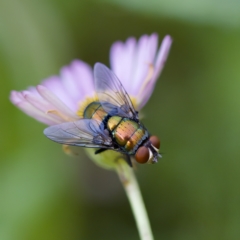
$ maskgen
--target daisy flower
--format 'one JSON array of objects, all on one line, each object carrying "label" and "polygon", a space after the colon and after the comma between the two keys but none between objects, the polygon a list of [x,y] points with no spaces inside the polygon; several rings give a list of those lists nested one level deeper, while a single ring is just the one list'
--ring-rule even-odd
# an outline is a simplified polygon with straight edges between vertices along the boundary
[{"label": "daisy flower", "polygon": [[[35,87],[30,87],[26,90],[22,91],[12,91],[10,95],[11,102],[27,114],[35,119],[48,125],[53,125],[68,121],[75,121],[82,117],[82,113],[87,105],[92,102],[97,100],[93,82],[93,70],[88,64],[80,60],[73,60],[71,64],[62,68],[59,76],[52,76],[42,81],[41,84]],[[146,104],[152,93],[156,82],[163,68],[169,52],[172,40],[170,36],[165,36],[159,49],[158,46],[158,34],[144,35],[137,41],[135,38],[129,38],[124,42],[115,42],[112,46],[110,52],[110,62],[111,68],[120,80],[128,93],[136,109],[139,110]]]},{"label": "daisy flower", "polygon": [[[42,81],[41,84],[35,87],[30,87],[26,90],[22,91],[12,91],[10,97],[11,102],[28,115],[45,124],[50,125],[55,125],[61,123],[75,121],[82,118],[84,111],[89,104],[98,100],[94,87],[93,74],[92,68],[87,64],[79,60],[74,60],[71,64],[62,68],[59,76],[52,76]],[[156,33],[151,35],[143,35],[138,41],[134,38],[129,38],[124,42],[115,42],[112,46],[110,52],[110,61],[111,69],[120,80],[131,100],[135,108],[139,111],[148,101],[153,91],[157,80],[165,64],[170,48],[172,41],[170,36],[165,36],[159,48],[158,47],[158,37]],[[123,185],[131,205],[141,240],[153,240],[153,236],[151,230],[147,214],[133,170],[126,163],[119,152],[111,151],[107,151],[102,154],[95,155],[94,152],[88,149],[87,153],[97,164],[105,168],[115,169]]]}]

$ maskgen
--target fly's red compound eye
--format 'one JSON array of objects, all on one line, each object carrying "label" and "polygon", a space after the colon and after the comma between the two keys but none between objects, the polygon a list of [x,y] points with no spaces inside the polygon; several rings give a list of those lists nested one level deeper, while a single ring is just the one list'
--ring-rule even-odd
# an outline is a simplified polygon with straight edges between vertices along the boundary
[{"label": "fly's red compound eye", "polygon": [[160,141],[158,137],[156,136],[151,136],[149,140],[150,140],[151,143],[155,148],[160,149]]},{"label": "fly's red compound eye", "polygon": [[138,163],[146,163],[149,159],[149,149],[147,147],[143,146],[141,147],[137,150],[137,151],[135,155],[135,158]]}]

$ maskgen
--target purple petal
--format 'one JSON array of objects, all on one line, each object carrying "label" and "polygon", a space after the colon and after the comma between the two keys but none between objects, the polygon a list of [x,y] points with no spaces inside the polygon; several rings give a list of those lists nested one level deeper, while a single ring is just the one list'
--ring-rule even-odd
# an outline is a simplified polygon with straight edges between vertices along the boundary
[{"label": "purple petal", "polygon": [[10,101],[15,105],[17,105],[19,103],[24,100],[24,99],[20,93],[16,91],[11,91],[10,96]]},{"label": "purple petal", "polygon": [[139,95],[139,109],[140,109],[146,104],[150,97],[154,89],[156,82],[156,81],[160,74],[165,64],[169,51],[171,46],[172,40],[170,36],[166,36],[163,40],[161,46],[157,55],[156,60],[154,72],[153,76],[151,80],[147,85],[143,92]]},{"label": "purple petal", "polygon": [[36,88],[40,95],[47,101],[55,107],[56,108],[52,110],[57,110],[66,115],[74,119],[76,118],[76,116],[61,100],[52,92],[45,87],[41,85],[38,85]]},{"label": "purple petal", "polygon": [[46,101],[41,97],[40,96],[28,91],[23,91],[22,93],[25,100],[28,102],[36,108],[40,110],[42,112],[47,112],[48,110],[53,108],[53,106]]},{"label": "purple petal", "polygon": [[93,96],[95,92],[93,80],[93,71],[91,67],[87,64],[79,60],[74,60],[71,65],[73,73],[77,82],[79,88],[77,89],[79,90],[78,95],[78,101],[81,101],[87,97]]},{"label": "purple petal", "polygon": [[110,61],[111,67],[114,72],[120,80],[127,91],[130,92],[131,87],[129,83],[132,79],[132,72],[134,65],[135,56],[136,48],[136,39],[134,38],[128,38],[125,44],[121,42],[117,42],[112,45],[110,52]]},{"label": "purple petal", "polygon": [[70,66],[66,66],[61,69],[60,73],[60,77],[62,81],[63,87],[65,89],[66,93],[73,101],[73,102],[77,103],[79,97],[78,97],[80,89],[80,87],[77,82],[74,75],[70,64]]},{"label": "purple petal", "polygon": [[118,77],[129,94],[130,95],[136,96],[147,77],[149,73],[149,68],[150,64],[154,64],[157,48],[158,38],[157,34],[152,34],[151,36],[143,35],[139,40],[137,44],[135,38],[129,38],[125,43],[119,42],[114,43],[111,48],[110,52],[110,56],[111,66],[114,72]]},{"label": "purple petal", "polygon": [[54,120],[47,114],[45,114],[35,108],[30,104],[27,102],[22,102],[17,105],[23,112],[24,112],[28,115],[34,118],[39,121],[44,123],[48,125],[54,125],[60,123],[59,121]]},{"label": "purple petal", "polygon": [[168,35],[166,36],[165,36],[162,42],[161,46],[157,55],[157,56],[155,64],[155,73],[153,77],[153,78],[155,81],[157,77],[158,78],[164,66],[167,59],[172,42],[172,38]]},{"label": "purple petal", "polygon": [[133,77],[134,81],[133,86],[134,90],[133,95],[138,96],[139,90],[140,90],[144,87],[145,88],[144,84],[145,85],[150,73],[151,73],[151,67],[152,65],[153,67],[156,54],[158,42],[158,38],[157,34],[153,34],[150,36],[145,38],[145,43],[143,42],[139,42],[139,51],[138,49],[139,55],[138,60],[138,64],[136,67],[136,74],[134,78]]},{"label": "purple petal", "polygon": [[134,90],[138,89],[139,85],[139,83],[143,83],[146,75],[147,77],[148,69],[148,65],[146,57],[147,57],[148,35],[143,35],[139,40],[138,42],[136,55],[135,56],[135,61],[132,78],[131,85],[131,92],[135,92]]},{"label": "purple petal", "polygon": [[75,104],[74,110],[77,111],[78,107],[78,103],[82,101],[88,97],[93,97],[95,92],[94,90],[93,79],[93,75],[91,67],[85,63],[81,61],[77,60],[75,60],[68,66],[61,69],[61,77],[63,86],[66,91],[68,96],[72,99]]},{"label": "purple petal", "polygon": [[[73,111],[75,112],[77,107],[76,104],[69,94],[66,93],[66,90],[65,90],[60,78],[57,76],[53,76],[43,81],[41,84],[42,85],[49,89],[52,92],[60,99],[65,103],[67,107],[68,107]],[[34,88],[38,95],[40,96],[36,89],[37,88]]]},{"label": "purple petal", "polygon": [[58,115],[49,113],[49,110],[56,110],[56,108],[52,105],[46,101],[38,94],[39,95],[31,93],[33,92],[23,91],[23,95],[26,101],[28,102],[34,107],[42,112],[42,113],[47,114],[51,117],[50,118],[58,123],[64,122],[63,121],[63,119],[59,116]]},{"label": "purple petal", "polygon": [[10,94],[10,99],[14,105],[15,105],[19,108],[24,112],[35,119],[48,125],[51,125],[59,123],[59,122],[53,119],[48,115],[43,113],[37,109],[24,99],[23,94],[23,93],[15,91],[12,91]]}]

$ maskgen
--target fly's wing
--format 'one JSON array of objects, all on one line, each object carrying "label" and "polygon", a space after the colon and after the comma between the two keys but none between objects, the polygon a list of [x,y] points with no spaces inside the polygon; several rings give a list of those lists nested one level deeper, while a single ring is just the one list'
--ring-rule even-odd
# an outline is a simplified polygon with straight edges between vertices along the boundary
[{"label": "fly's wing", "polygon": [[109,136],[107,131],[105,131],[102,125],[98,122],[92,119],[81,119],[74,122],[68,122],[56,125],[50,126],[44,130],[44,134],[50,139],[58,143],[69,145],[85,147],[96,148],[107,148],[112,149],[112,140]]},{"label": "fly's wing", "polygon": [[120,81],[114,73],[104,65],[100,63],[96,63],[94,67],[94,74],[95,88],[100,102],[105,111],[111,115],[116,115],[133,119],[138,120],[138,115],[136,111],[133,106],[128,94],[124,88]]}]

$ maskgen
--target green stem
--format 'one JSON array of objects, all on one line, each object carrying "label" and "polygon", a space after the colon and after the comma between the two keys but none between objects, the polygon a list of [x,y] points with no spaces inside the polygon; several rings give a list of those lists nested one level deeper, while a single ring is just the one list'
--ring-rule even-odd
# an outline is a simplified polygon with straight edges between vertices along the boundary
[{"label": "green stem", "polygon": [[119,164],[117,164],[116,170],[124,188],[130,203],[134,216],[138,230],[140,237],[141,240],[154,240],[153,235],[151,229],[150,224],[145,206],[143,200],[138,183],[135,176],[133,169],[128,166],[125,162],[119,161]]}]

